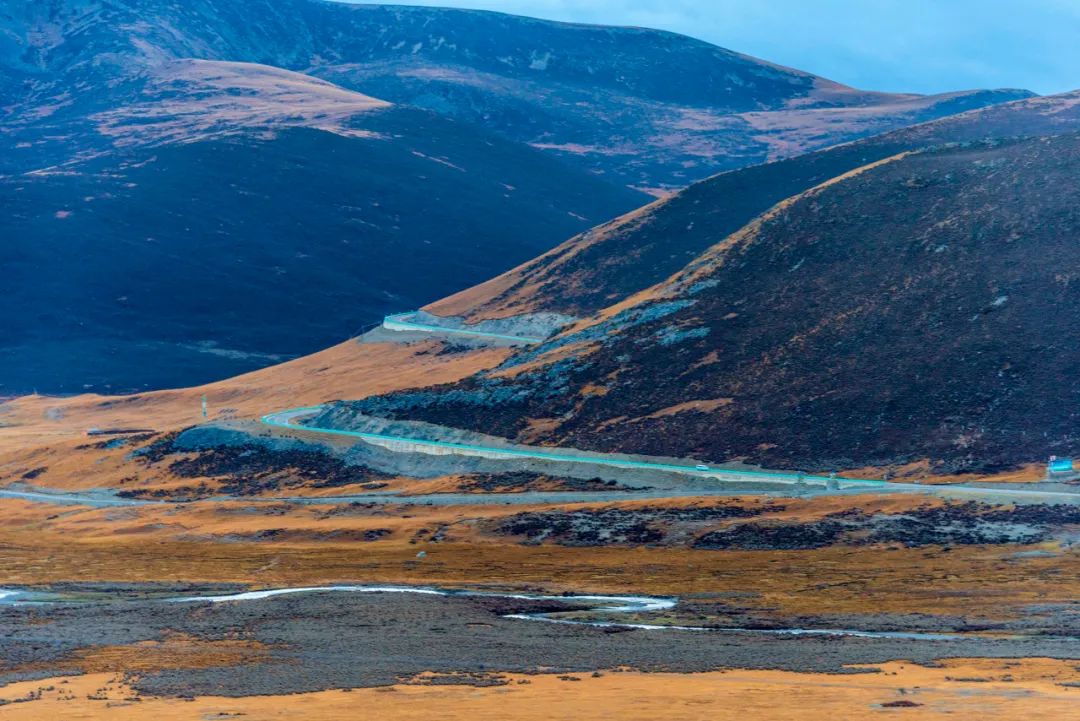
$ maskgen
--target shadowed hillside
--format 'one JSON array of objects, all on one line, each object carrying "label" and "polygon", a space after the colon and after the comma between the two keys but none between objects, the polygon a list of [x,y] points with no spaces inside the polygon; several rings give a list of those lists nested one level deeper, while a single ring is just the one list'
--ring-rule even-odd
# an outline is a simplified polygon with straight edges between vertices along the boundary
[{"label": "shadowed hillside", "polygon": [[1080,91],[1066,94],[1023,100],[974,111],[794,158],[725,173],[692,186],[671,197],[577,236],[538,258],[489,281],[431,305],[428,310],[442,315],[466,315],[478,319],[545,310],[584,316],[668,278],[709,248],[782,200],[856,168],[902,152],[939,145],[995,138],[1046,136],[1080,130]]},{"label": "shadowed hillside", "polygon": [[416,109],[394,107],[368,113],[346,134],[294,127],[268,136],[247,134],[154,148],[136,148],[52,172],[0,178],[0,204],[5,230],[0,260],[10,301],[0,312],[0,392],[108,390],[124,391],[185,385],[218,379],[331,345],[391,311],[418,306],[546,249],[560,238],[636,205],[640,195],[574,170],[537,151],[505,141],[477,136],[471,128]]},{"label": "shadowed hillside", "polygon": [[[0,9],[0,137],[8,151],[0,155],[0,234],[16,239],[0,252],[20,312],[0,313],[0,392],[130,391],[206,382],[324,347],[393,310],[407,310],[467,287],[541,253],[566,238],[644,204],[658,186],[679,186],[714,172],[800,152],[941,115],[1030,95],[1025,91],[971,91],[928,97],[862,91],[674,34],[642,29],[571,25],[485,12],[295,0],[114,0],[17,0]],[[589,268],[638,259],[645,274],[632,282],[644,288],[655,270],[679,267],[701,250],[692,239],[683,251],[634,252],[582,259]],[[610,302],[611,288],[589,283],[593,308]],[[565,303],[585,307],[569,292]]]}]

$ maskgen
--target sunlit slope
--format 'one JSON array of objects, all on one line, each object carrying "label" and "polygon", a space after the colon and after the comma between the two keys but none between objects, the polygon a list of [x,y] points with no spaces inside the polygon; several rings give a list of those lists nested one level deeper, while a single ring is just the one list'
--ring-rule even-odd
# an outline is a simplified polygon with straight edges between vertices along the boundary
[{"label": "sunlit slope", "polygon": [[441,341],[430,341],[411,344],[379,343],[365,344],[350,340],[315,354],[219,382],[189,388],[149,392],[125,396],[79,395],[67,398],[26,396],[0,403],[0,449],[5,452],[40,447],[49,455],[66,453],[64,445],[84,444],[87,429],[142,429],[169,432],[205,421],[200,411],[202,398],[207,398],[209,418],[255,419],[270,410],[329,401],[453,381],[498,363],[508,355],[507,349],[482,349],[444,353]]},{"label": "sunlit slope", "polygon": [[501,317],[535,310],[553,310],[582,317],[663,280],[780,201],[858,167],[913,149],[996,138],[1043,136],[1080,131],[1080,92],[997,105],[792,159],[725,173],[694,185],[673,196],[581,234],[545,254],[487,282],[428,306],[433,313],[449,315],[465,314],[475,318]]}]

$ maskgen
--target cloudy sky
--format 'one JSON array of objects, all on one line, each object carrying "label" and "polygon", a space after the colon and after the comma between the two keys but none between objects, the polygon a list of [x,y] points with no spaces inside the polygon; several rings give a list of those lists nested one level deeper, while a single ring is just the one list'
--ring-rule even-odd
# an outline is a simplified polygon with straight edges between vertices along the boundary
[{"label": "cloudy sky", "polygon": [[982,87],[1021,87],[1045,94],[1080,88],[1080,0],[434,0],[420,2],[396,1],[403,4],[434,5],[486,9],[567,21],[646,26],[686,33],[728,48],[828,77],[857,87],[891,91],[931,92]]}]

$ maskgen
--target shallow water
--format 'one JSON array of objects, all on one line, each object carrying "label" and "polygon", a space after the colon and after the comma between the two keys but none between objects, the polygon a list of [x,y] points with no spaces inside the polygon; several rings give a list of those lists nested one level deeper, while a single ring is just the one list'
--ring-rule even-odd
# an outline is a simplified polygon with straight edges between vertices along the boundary
[{"label": "shallow water", "polygon": [[222,595],[184,597],[167,600],[174,603],[205,602],[213,603],[258,600],[289,594],[338,592],[359,593],[409,593],[450,597],[463,596],[502,598],[538,601],[560,601],[568,603],[589,602],[599,604],[585,611],[509,614],[504,618],[564,624],[660,631],[680,631],[798,636],[823,636],[931,640],[953,640],[963,637],[959,634],[871,631],[851,629],[766,629],[732,628],[618,622],[564,617],[567,613],[592,614],[642,613],[669,610],[676,607],[677,599],[663,597],[586,595],[572,596],[538,595],[448,590],[423,587],[395,586],[362,586],[340,585],[329,586],[271,589]]}]

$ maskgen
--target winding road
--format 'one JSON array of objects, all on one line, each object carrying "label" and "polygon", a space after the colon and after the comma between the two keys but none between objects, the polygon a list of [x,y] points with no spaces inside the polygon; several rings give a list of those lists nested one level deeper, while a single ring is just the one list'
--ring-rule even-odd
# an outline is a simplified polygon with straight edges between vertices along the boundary
[{"label": "winding road", "polygon": [[726,482],[738,482],[817,486],[837,490],[861,488],[884,489],[900,486],[880,480],[844,478],[792,473],[720,468],[714,468],[698,463],[675,464],[664,462],[637,461],[600,454],[562,452],[524,446],[490,446],[431,440],[419,438],[331,428],[298,423],[296,419],[313,416],[325,409],[321,406],[311,406],[282,411],[262,416],[261,422],[268,426],[315,433],[356,438],[376,445],[394,447],[407,445],[415,452],[442,455],[446,454],[499,459],[527,459],[595,465],[633,470],[647,470],[681,474]]},{"label": "winding road", "polygon": [[[785,472],[714,468],[698,463],[674,464],[666,462],[637,461],[579,451],[574,454],[524,446],[489,446],[441,441],[315,426],[296,422],[325,410],[322,406],[310,406],[282,411],[263,416],[260,422],[269,426],[317,434],[351,437],[395,450],[406,446],[413,452],[441,455],[449,454],[487,458],[522,459],[575,463],[638,470],[652,470],[729,483],[779,484],[795,487],[815,487],[825,492],[905,492],[932,493],[949,496],[1039,501],[1063,503],[1080,503],[1080,492],[1037,490],[1004,487],[992,488],[961,484],[940,485],[890,482],[881,480],[832,477]],[[649,497],[731,495],[728,490],[688,489],[684,491],[665,490],[653,493]],[[628,499],[635,495],[629,492],[612,492],[610,497]]]},{"label": "winding road", "polygon": [[[461,456],[503,460],[531,460],[679,474],[699,481],[697,486],[600,491],[528,491],[520,493],[448,493],[409,495],[393,492],[324,496],[225,496],[213,499],[250,502],[285,502],[309,505],[360,502],[380,504],[471,505],[521,505],[602,502],[685,497],[726,496],[755,492],[770,493],[778,486],[788,486],[802,493],[922,493],[962,499],[982,499],[1011,502],[1080,503],[1080,492],[1019,488],[1004,484],[994,488],[963,484],[936,485],[892,482],[873,479],[856,479],[794,473],[709,467],[692,461],[682,464],[663,461],[634,460],[612,455],[522,446],[470,444],[308,425],[297,421],[324,411],[323,406],[308,406],[263,415],[260,420],[266,426],[308,434],[349,437],[398,452]],[[81,492],[55,492],[28,486],[17,485],[0,489],[0,497],[46,503],[98,507],[127,507],[164,504],[172,501],[119,498],[109,488]],[[714,481],[716,486],[700,486],[701,480]]]},{"label": "winding road", "polygon": [[403,332],[416,332],[429,333],[437,335],[452,335],[467,336],[483,340],[493,340],[532,344],[543,342],[544,338],[488,332],[420,323],[410,319],[415,316],[416,311],[385,316],[381,327],[387,330]]}]

